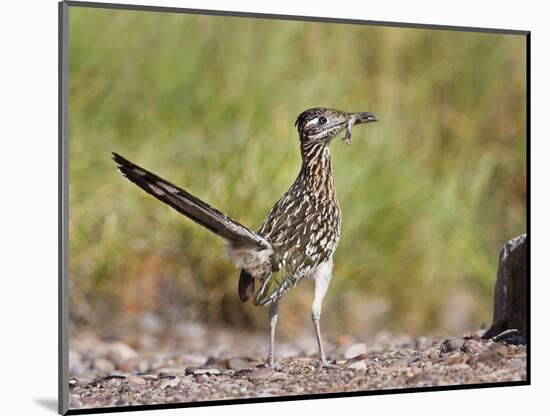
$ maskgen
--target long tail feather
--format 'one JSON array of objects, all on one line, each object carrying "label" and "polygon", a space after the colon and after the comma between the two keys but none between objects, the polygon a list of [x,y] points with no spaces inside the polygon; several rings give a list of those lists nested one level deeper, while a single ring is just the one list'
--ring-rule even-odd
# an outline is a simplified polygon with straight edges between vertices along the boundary
[{"label": "long tail feather", "polygon": [[116,153],[113,153],[113,159],[121,173],[132,182],[156,198],[169,205],[195,222],[224,238],[233,248],[243,247],[258,250],[270,249],[271,245],[262,237],[199,199],[173,184],[149,171],[133,163]]}]

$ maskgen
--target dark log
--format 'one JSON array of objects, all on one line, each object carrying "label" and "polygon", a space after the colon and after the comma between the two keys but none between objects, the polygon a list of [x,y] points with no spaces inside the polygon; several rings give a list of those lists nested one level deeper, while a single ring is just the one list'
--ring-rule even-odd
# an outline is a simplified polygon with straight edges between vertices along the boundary
[{"label": "dark log", "polygon": [[526,233],[507,242],[501,250],[494,294],[494,301],[493,322],[491,326],[483,336],[484,339],[492,338],[497,341],[504,341],[516,343],[525,343],[528,328],[527,319],[528,310],[527,305],[527,252],[526,248],[527,242]]}]

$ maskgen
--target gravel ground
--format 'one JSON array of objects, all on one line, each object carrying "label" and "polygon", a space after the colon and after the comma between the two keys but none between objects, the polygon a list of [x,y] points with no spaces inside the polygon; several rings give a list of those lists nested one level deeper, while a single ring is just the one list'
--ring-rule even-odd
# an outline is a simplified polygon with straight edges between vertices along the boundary
[{"label": "gravel ground", "polygon": [[[331,366],[325,369],[319,365],[309,339],[299,339],[277,345],[278,360],[274,370],[264,366],[265,339],[256,335],[219,333],[213,340],[200,329],[193,334],[161,348],[149,339],[140,341],[135,348],[119,341],[103,341],[91,334],[71,337],[69,359],[70,408],[105,407],[259,397],[280,396],[464,384],[526,380],[526,346],[481,340],[479,331],[457,338],[447,339],[432,337],[411,338],[383,333],[365,343],[347,336],[327,345]],[[236,354],[245,344],[249,353],[247,357]]]}]

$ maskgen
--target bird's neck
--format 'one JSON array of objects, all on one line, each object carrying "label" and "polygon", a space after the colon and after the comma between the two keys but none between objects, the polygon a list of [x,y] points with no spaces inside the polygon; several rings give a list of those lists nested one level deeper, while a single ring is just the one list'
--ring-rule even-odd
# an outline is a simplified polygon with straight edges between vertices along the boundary
[{"label": "bird's neck", "polygon": [[307,189],[312,193],[318,196],[321,195],[331,198],[335,197],[334,179],[333,179],[329,145],[324,143],[313,142],[315,143],[301,143],[302,169],[301,167],[300,177]]}]

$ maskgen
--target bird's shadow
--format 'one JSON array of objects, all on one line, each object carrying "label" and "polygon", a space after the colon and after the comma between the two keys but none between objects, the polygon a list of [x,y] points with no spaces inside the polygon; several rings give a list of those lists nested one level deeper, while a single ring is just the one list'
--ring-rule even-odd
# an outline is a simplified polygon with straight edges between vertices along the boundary
[{"label": "bird's shadow", "polygon": [[54,398],[35,398],[34,401],[38,404],[51,411],[55,413],[57,413],[58,407],[58,400]]}]

